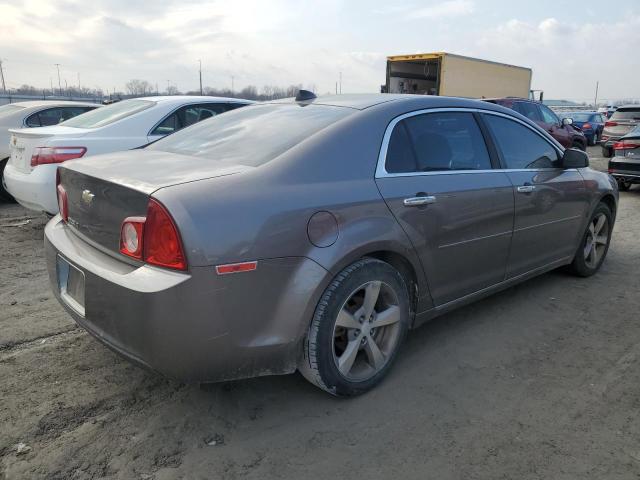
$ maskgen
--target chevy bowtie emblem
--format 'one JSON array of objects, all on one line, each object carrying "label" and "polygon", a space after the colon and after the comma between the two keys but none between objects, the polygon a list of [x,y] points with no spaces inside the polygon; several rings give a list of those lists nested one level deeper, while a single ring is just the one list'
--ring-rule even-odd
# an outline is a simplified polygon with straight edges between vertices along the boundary
[{"label": "chevy bowtie emblem", "polygon": [[93,199],[96,196],[89,190],[84,190],[81,197],[83,202],[87,205],[89,205],[92,203]]}]

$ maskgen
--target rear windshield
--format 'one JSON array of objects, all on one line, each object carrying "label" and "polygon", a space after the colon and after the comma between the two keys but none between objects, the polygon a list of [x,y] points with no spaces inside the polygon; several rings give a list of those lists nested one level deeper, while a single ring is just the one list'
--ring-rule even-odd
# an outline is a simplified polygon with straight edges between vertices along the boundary
[{"label": "rear windshield", "polygon": [[75,117],[60,124],[69,127],[90,129],[105,126],[127,117],[153,106],[156,102],[145,100],[139,100],[134,99],[130,100],[126,100],[110,105],[93,110]]},{"label": "rear windshield", "polygon": [[217,116],[184,129],[150,145],[147,149],[201,157],[216,161],[254,167],[261,165],[275,158],[310,136],[331,124],[355,112],[353,109],[340,107],[290,104],[281,105],[265,104],[250,106]]},{"label": "rear windshield", "polygon": [[587,122],[591,121],[593,114],[587,113],[571,113],[567,116],[577,122]]},{"label": "rear windshield", "polygon": [[636,108],[622,108],[615,111],[612,116],[610,120],[640,120],[640,107]]},{"label": "rear windshield", "polygon": [[25,107],[16,105],[8,104],[9,105],[4,105],[0,107],[0,117],[7,115],[9,115],[23,109]]}]

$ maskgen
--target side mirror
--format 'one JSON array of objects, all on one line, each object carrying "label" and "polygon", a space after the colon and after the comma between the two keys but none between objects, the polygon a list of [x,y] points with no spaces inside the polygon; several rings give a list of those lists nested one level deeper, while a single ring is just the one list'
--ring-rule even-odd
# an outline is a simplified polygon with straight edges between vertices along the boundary
[{"label": "side mirror", "polygon": [[563,126],[572,125],[573,123],[573,122],[572,118],[563,118],[562,120],[562,124]]},{"label": "side mirror", "polygon": [[561,162],[561,166],[566,169],[573,168],[584,168],[589,166],[589,158],[586,152],[575,148],[570,148],[565,150]]}]

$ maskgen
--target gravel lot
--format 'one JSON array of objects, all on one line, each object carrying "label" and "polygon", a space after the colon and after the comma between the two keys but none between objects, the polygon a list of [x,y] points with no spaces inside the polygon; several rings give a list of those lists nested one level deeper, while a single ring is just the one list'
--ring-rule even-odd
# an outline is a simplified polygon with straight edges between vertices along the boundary
[{"label": "gravel lot", "polygon": [[[199,387],[176,384],[136,368],[106,349],[73,323],[50,293],[43,257],[42,233],[46,219],[13,204],[0,204],[0,397],[0,479],[168,479],[263,478],[550,479],[640,479],[640,294],[640,187],[621,194],[620,208],[609,256],[598,276],[583,280],[555,271],[436,320],[413,333],[387,381],[370,394],[349,401],[331,398],[296,375],[265,378]],[[606,164],[592,148],[592,166],[602,169]]]}]

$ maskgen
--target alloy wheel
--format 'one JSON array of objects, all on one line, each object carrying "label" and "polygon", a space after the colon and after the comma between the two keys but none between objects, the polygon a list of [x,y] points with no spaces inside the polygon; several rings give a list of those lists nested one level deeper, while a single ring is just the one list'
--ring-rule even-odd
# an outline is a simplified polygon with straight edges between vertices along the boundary
[{"label": "alloy wheel", "polygon": [[600,213],[594,217],[589,224],[584,247],[584,254],[585,264],[590,268],[597,268],[598,265],[606,250],[609,236],[609,231],[608,220],[605,214]]},{"label": "alloy wheel", "polygon": [[333,335],[333,354],[335,363],[341,375],[349,380],[364,381],[373,377],[387,364],[399,342],[401,330],[401,312],[395,292],[389,285],[380,281],[370,281],[361,286],[350,295],[338,313],[335,323]]}]

